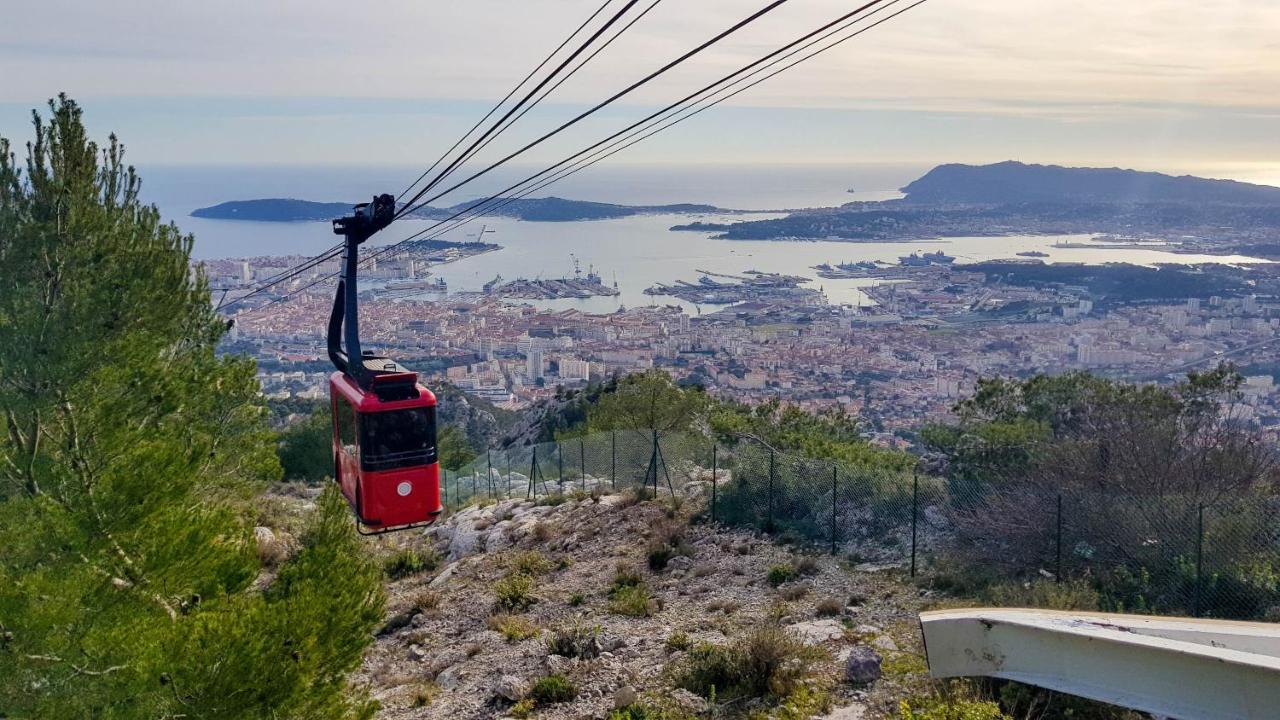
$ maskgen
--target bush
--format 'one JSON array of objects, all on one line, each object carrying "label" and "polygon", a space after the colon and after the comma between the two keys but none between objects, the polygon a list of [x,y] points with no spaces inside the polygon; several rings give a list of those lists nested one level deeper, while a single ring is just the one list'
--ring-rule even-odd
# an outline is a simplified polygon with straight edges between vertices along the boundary
[{"label": "bush", "polygon": [[815,609],[818,616],[823,617],[837,616],[843,613],[844,605],[839,599],[827,597],[820,600],[817,604]]},{"label": "bush", "polygon": [[616,589],[611,595],[608,607],[609,612],[619,615],[637,617],[647,617],[655,611],[654,603],[646,586],[641,584],[626,586]]},{"label": "bush", "polygon": [[535,637],[541,632],[535,625],[522,617],[506,614],[491,616],[487,622],[487,627],[502,634],[508,642],[518,642]]},{"label": "bush", "polygon": [[787,601],[795,601],[800,599],[808,593],[809,589],[805,586],[800,584],[796,584],[781,589],[779,593],[782,598]]},{"label": "bush", "polygon": [[607,720],[697,720],[697,716],[693,715],[671,703],[664,705],[648,702],[643,702],[614,710],[607,716]]},{"label": "bush", "polygon": [[758,628],[728,647],[700,643],[691,650],[682,669],[676,675],[679,686],[708,698],[714,692],[717,698],[728,699],[743,697],[780,699],[789,695],[800,687],[802,682],[813,673],[815,663],[827,657],[825,651],[809,646],[775,625]]},{"label": "bush", "polygon": [[675,651],[686,651],[691,647],[691,643],[687,633],[681,630],[676,630],[671,633],[665,641],[665,645],[668,650]]},{"label": "bush", "polygon": [[640,585],[643,581],[641,576],[635,568],[625,563],[619,563],[615,569],[615,573],[610,591],[610,595],[622,588]]},{"label": "bush", "polygon": [[553,674],[538,679],[533,685],[530,691],[531,698],[541,704],[552,704],[570,701],[577,696],[578,690],[572,682],[562,674]]},{"label": "bush", "polygon": [[533,579],[527,575],[514,572],[495,583],[494,590],[497,597],[497,606],[499,610],[510,612],[518,612],[526,609],[536,602],[536,598],[532,596]]},{"label": "bush", "polygon": [[1006,607],[1030,607],[1060,610],[1098,610],[1101,602],[1099,594],[1090,583],[1082,580],[1072,580],[1060,583],[1045,579],[1038,579],[1022,584],[1013,583],[993,586],[986,593],[987,599],[992,605]]},{"label": "bush", "polygon": [[795,562],[795,568],[798,574],[805,576],[813,575],[818,573],[820,568],[815,557],[811,555],[803,555]]},{"label": "bush", "polygon": [[509,714],[518,720],[522,720],[529,717],[535,709],[535,701],[531,698],[526,698],[514,704],[511,708]]},{"label": "bush", "polygon": [[584,604],[585,600],[585,596],[580,593],[576,593],[570,597],[569,601],[569,605],[573,607],[578,607]]},{"label": "bush", "polygon": [[434,571],[439,565],[440,561],[439,555],[432,549],[422,552],[412,548],[401,548],[384,560],[384,571],[390,580],[396,580],[424,572]]},{"label": "bush", "polygon": [[901,701],[899,708],[899,720],[1010,720],[995,702],[978,700],[933,698],[924,700],[915,700],[915,707],[908,701]]},{"label": "bush", "polygon": [[413,698],[413,707],[426,707],[432,704],[437,696],[439,695],[440,689],[435,683],[424,683],[415,690]]},{"label": "bush", "polygon": [[555,564],[538,551],[528,551],[518,553],[511,557],[507,566],[512,572],[532,576],[538,576],[549,572],[556,567]]},{"label": "bush", "polygon": [[413,599],[411,605],[411,609],[420,613],[434,610],[439,607],[441,600],[439,593],[430,590],[426,590],[417,594]]},{"label": "bush", "polygon": [[784,563],[771,566],[768,571],[767,575],[767,579],[771,586],[776,587],[795,578],[796,574],[795,568],[790,563]]},{"label": "bush", "polygon": [[674,554],[674,549],[665,544],[656,544],[650,546],[648,551],[647,558],[649,568],[656,572],[665,569],[669,561]]},{"label": "bush", "polygon": [[576,622],[572,627],[557,630],[546,642],[547,651],[549,655],[558,655],[572,658],[591,659],[599,656],[603,649],[600,639],[601,628],[597,626],[584,626]]}]

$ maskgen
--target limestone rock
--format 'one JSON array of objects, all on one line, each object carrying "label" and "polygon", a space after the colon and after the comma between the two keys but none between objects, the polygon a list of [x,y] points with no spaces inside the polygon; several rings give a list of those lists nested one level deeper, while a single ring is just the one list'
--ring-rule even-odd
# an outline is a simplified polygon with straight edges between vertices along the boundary
[{"label": "limestone rock", "polygon": [[847,682],[857,685],[863,685],[873,682],[881,677],[881,667],[882,657],[871,648],[866,646],[860,646],[853,649],[849,654],[845,662],[845,678]]},{"label": "limestone rock", "polygon": [[504,675],[499,678],[494,690],[497,695],[513,703],[522,700],[528,692],[530,688],[529,683],[520,677],[512,675]]},{"label": "limestone rock", "polygon": [[638,695],[635,689],[630,686],[624,686],[617,689],[613,697],[614,705],[615,709],[621,709],[635,704],[638,700]]}]

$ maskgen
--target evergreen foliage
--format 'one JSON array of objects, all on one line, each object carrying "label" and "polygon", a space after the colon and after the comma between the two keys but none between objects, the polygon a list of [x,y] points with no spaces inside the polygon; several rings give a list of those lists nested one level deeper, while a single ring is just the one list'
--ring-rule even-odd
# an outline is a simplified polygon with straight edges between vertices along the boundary
[{"label": "evergreen foliage", "polygon": [[253,498],[280,471],[250,360],[216,357],[214,349],[225,328],[212,311],[205,279],[188,268],[192,240],[139,200],[139,180],[114,136],[103,149],[87,138],[78,105],[64,96],[50,103],[48,121],[36,114],[25,169],[0,138],[0,373],[0,548],[0,713],[13,717],[122,718],[368,717],[373,706],[349,698],[344,678],[357,664],[383,611],[379,571],[364,557],[342,498],[331,490],[322,497],[297,554],[263,590],[256,583],[261,570],[252,532]]}]

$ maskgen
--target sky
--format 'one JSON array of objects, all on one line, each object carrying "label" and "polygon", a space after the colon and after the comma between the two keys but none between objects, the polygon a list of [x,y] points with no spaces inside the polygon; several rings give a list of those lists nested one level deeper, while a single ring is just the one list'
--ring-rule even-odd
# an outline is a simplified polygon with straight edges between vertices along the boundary
[{"label": "sky", "polygon": [[[1280,184],[1280,3],[1275,0],[1133,0],[1083,3],[1058,0],[931,0],[609,161],[614,164],[861,163],[993,162],[1007,159],[1074,165],[1122,166]],[[213,0],[201,3],[169,0],[10,0],[0,44],[0,136],[29,139],[30,110],[62,90],[82,103],[91,132],[119,132],[136,163],[158,165],[428,165],[600,4],[601,0],[369,0]],[[495,144],[494,151],[513,148],[615,92],[767,4],[765,0],[660,0],[656,7]],[[835,0],[789,0],[767,15],[524,159],[557,159],[858,6]],[[640,0],[630,18],[652,0]]]}]

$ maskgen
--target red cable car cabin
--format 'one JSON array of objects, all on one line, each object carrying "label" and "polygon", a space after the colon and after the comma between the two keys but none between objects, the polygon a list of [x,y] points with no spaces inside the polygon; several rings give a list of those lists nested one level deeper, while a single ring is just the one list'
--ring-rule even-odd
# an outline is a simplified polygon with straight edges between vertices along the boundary
[{"label": "red cable car cabin", "polygon": [[337,371],[330,380],[335,478],[362,526],[372,534],[433,523],[443,511],[439,481],[436,426],[436,396],[417,382],[417,375],[389,359],[361,349],[359,335],[358,290],[358,246],[394,220],[395,198],[384,193],[369,203],[357,205],[353,215],[332,221],[335,234],[345,236],[343,266],[327,330],[328,353]]},{"label": "red cable car cabin", "polygon": [[371,376],[371,390],[365,391],[345,373],[335,371],[330,378],[331,408],[334,420],[333,443],[335,477],[361,524],[373,533],[433,522],[442,512],[436,439],[436,397],[418,382],[416,374],[386,359],[364,355],[362,363]]}]

